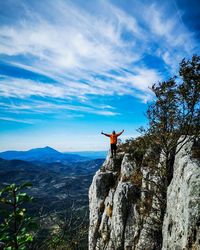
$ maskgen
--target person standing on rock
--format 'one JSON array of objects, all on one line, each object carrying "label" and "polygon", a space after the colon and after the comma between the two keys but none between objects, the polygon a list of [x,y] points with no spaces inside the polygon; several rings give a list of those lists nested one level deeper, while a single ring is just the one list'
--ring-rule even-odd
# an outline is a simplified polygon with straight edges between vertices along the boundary
[{"label": "person standing on rock", "polygon": [[100,133],[108,137],[110,137],[110,144],[111,152],[111,156],[112,158],[114,154],[115,158],[116,158],[117,142],[118,135],[119,137],[124,131],[123,129],[121,132],[117,133],[114,131],[113,130],[112,134],[109,134],[103,133],[103,131]]}]

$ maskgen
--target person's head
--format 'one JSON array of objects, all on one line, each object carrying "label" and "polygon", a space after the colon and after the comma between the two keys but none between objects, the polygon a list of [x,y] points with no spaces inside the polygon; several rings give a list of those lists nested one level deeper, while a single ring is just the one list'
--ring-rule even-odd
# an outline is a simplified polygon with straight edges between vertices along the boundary
[{"label": "person's head", "polygon": [[115,130],[114,131],[113,129],[112,134],[115,134]]}]

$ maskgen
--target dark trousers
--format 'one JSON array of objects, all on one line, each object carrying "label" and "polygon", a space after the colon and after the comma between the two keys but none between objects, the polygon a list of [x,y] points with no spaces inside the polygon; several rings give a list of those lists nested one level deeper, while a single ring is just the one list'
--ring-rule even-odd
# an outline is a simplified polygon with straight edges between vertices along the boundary
[{"label": "dark trousers", "polygon": [[110,144],[111,146],[111,154],[112,158],[114,154],[115,158],[116,156],[117,145],[115,144]]}]

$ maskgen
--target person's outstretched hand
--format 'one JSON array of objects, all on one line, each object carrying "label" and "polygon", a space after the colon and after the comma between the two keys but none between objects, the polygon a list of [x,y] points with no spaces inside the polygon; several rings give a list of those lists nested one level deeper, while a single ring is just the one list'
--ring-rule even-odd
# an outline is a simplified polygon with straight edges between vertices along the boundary
[{"label": "person's outstretched hand", "polygon": [[100,133],[103,134],[103,131]]}]

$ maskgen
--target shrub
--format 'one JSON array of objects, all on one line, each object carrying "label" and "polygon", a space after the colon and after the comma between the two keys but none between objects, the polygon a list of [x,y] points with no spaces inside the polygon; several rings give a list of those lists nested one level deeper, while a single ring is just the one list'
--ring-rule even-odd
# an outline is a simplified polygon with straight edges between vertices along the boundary
[{"label": "shrub", "polygon": [[0,239],[5,245],[5,250],[26,250],[29,243],[33,241],[33,231],[36,227],[36,224],[31,217],[27,216],[26,208],[24,208],[24,204],[33,200],[33,198],[26,193],[22,192],[23,189],[31,186],[30,182],[22,185],[18,186],[14,184],[9,185],[0,190],[0,196],[1,214],[4,216],[0,225]]}]

